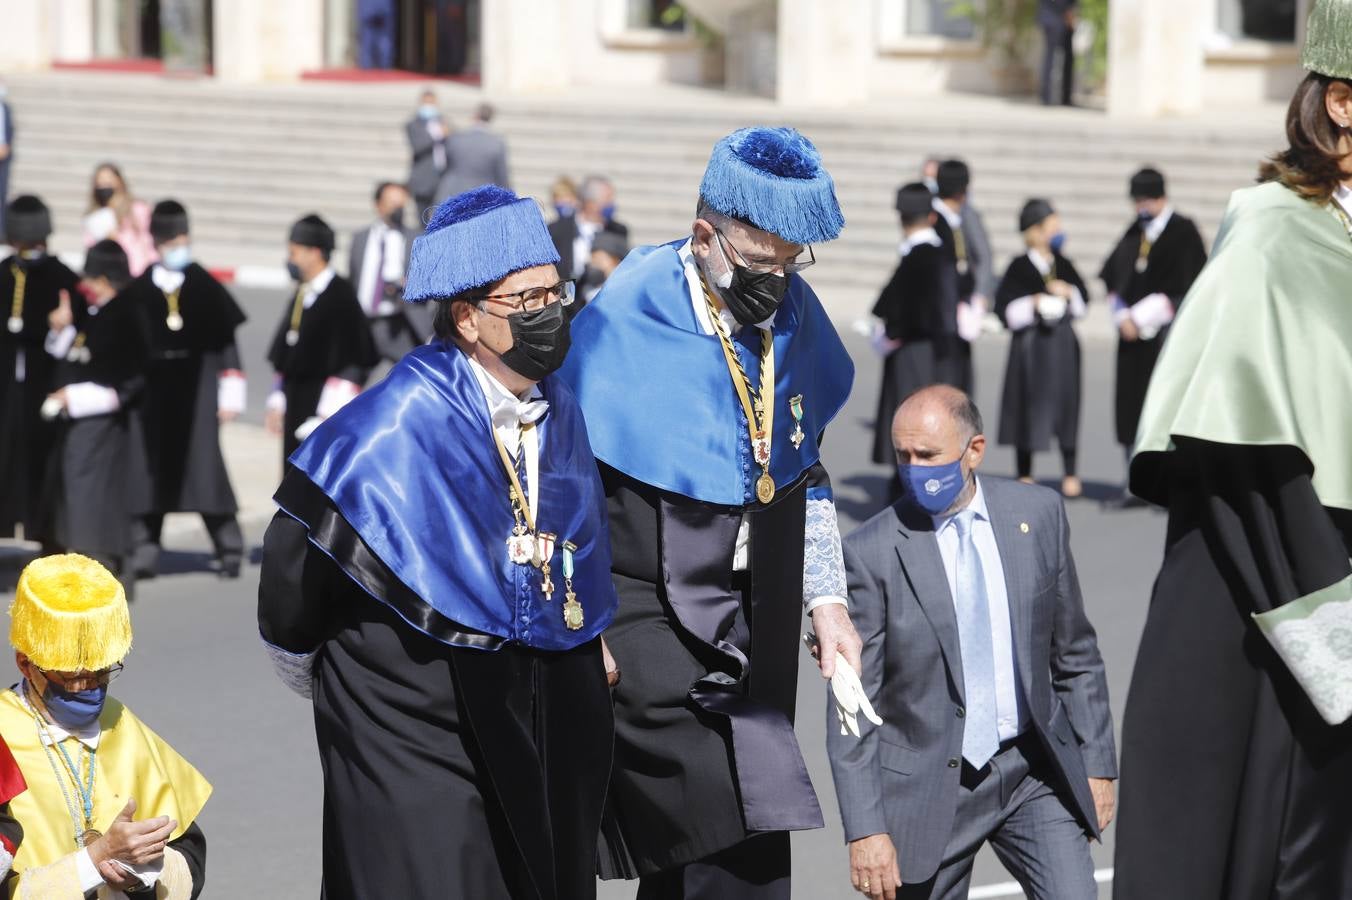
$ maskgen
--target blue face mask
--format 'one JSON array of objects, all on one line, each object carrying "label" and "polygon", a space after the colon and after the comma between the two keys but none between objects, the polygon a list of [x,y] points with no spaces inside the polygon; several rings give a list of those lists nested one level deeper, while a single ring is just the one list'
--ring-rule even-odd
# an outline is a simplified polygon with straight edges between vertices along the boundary
[{"label": "blue face mask", "polygon": [[575,205],[567,203],[555,203],[554,206],[557,216],[561,219],[565,219],[573,216],[576,211]]},{"label": "blue face mask", "polygon": [[1138,221],[1143,225],[1147,224],[1155,218],[1148,210],[1138,210]]},{"label": "blue face mask", "polygon": [[610,221],[613,219],[616,208],[614,204],[610,204],[602,208],[601,213],[603,217],[606,221]]},{"label": "blue face mask", "polygon": [[92,689],[76,692],[66,691],[49,680],[42,694],[44,706],[54,722],[69,731],[83,730],[93,724],[98,718],[104,706],[107,695],[107,686],[103,685]]},{"label": "blue face mask", "polygon": [[180,272],[187,268],[192,259],[191,248],[188,244],[174,246],[165,250],[161,258],[162,265],[169,270]]},{"label": "blue face mask", "polygon": [[902,463],[897,467],[903,490],[903,497],[910,505],[931,515],[938,515],[948,510],[960,495],[965,485],[960,458],[948,464],[931,466]]},{"label": "blue face mask", "polygon": [[424,104],[419,107],[418,112],[419,117],[425,120],[433,120],[439,117],[439,110],[436,105]]},{"label": "blue face mask", "polygon": [[1066,242],[1066,236],[1064,232],[1058,232],[1057,234],[1053,235],[1050,241],[1050,249],[1055,253],[1060,253]]}]

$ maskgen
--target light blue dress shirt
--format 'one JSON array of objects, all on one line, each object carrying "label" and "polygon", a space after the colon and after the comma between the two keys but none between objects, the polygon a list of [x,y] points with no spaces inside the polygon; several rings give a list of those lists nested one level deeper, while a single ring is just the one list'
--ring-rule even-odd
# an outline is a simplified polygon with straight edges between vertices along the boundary
[{"label": "light blue dress shirt", "polygon": [[[972,539],[980,557],[990,613],[999,739],[1004,742],[1018,736],[1025,729],[1027,720],[1025,703],[1019,681],[1007,588],[1001,559],[979,477],[976,492],[969,506],[976,514],[972,530]],[[951,597],[956,593],[959,534],[950,516],[945,517],[935,516],[934,525]]]}]

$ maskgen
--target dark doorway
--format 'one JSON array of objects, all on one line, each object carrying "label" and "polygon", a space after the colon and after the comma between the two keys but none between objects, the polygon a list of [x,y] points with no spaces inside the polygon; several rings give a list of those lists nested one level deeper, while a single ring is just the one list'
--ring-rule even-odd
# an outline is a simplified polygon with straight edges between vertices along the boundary
[{"label": "dark doorway", "polygon": [[396,69],[430,75],[454,77],[476,77],[480,72],[479,43],[480,0],[356,0],[356,64],[362,69]]}]

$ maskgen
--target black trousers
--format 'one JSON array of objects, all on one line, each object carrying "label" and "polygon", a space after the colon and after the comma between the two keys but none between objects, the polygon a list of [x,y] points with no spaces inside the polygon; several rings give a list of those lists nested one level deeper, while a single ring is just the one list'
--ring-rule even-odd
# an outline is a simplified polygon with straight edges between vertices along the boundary
[{"label": "black trousers", "polygon": [[791,896],[791,872],[790,837],[788,832],[775,832],[758,835],[708,858],[641,879],[636,900],[788,900]]},{"label": "black trousers", "polygon": [[[243,558],[244,540],[236,515],[202,513],[201,518],[211,540],[217,559],[224,565],[238,564]],[[153,572],[157,565],[160,552],[164,513],[143,516],[132,526],[136,533],[135,568],[142,572]]]},{"label": "black trousers", "polygon": [[[1033,450],[1016,449],[1016,461],[1017,477],[1022,478],[1032,477],[1033,469]],[[1063,463],[1063,472],[1065,476],[1076,476],[1077,464],[1077,449],[1062,447],[1061,452]]]},{"label": "black trousers", "polygon": [[1074,71],[1073,30],[1064,25],[1054,28],[1044,28],[1045,45],[1041,71],[1041,100],[1044,105],[1053,105],[1053,79],[1056,69],[1056,57],[1060,54],[1060,87],[1058,101],[1061,105],[1071,105],[1074,82]]}]

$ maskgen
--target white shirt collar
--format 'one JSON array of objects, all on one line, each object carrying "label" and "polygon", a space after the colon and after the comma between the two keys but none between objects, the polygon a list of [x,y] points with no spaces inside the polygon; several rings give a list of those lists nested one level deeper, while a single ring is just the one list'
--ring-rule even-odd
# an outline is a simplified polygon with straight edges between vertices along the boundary
[{"label": "white shirt collar", "polygon": [[[45,729],[38,729],[43,745],[52,746],[73,737],[90,750],[97,750],[101,735],[101,725],[97,719],[87,728],[72,732],[44,718]],[[19,696],[23,704],[31,713],[38,714],[29,701],[28,694],[29,690],[26,680],[22,680],[11,689]]]},{"label": "white shirt collar", "polygon": [[960,212],[955,212],[942,200],[936,197],[932,199],[932,206],[934,210],[944,217],[950,227],[955,230],[960,228],[962,224],[962,217]]},{"label": "white shirt collar", "polygon": [[1166,206],[1160,214],[1148,222],[1145,227],[1144,232],[1146,239],[1152,244],[1157,242],[1162,233],[1167,226],[1173,214],[1172,206]]},{"label": "white shirt collar", "polygon": [[325,268],[322,272],[306,284],[305,289],[306,291],[302,301],[303,307],[308,310],[317,300],[320,295],[328,288],[336,274],[331,266]]},{"label": "white shirt collar", "polygon": [[471,356],[465,355],[484,394],[493,426],[510,450],[515,447],[519,428],[521,424],[531,424],[539,420],[549,408],[538,385],[532,386],[525,399],[520,398],[508,389]]},{"label": "white shirt collar", "polygon": [[1045,258],[1037,249],[1030,248],[1026,254],[1028,258],[1042,275],[1046,275],[1051,272],[1054,258]]},{"label": "white shirt collar", "polygon": [[1333,198],[1348,215],[1352,217],[1352,190],[1345,185],[1339,184],[1334,194]]},{"label": "white shirt collar", "polygon": [[950,515],[933,517],[935,534],[937,534],[950,524],[962,510],[971,509],[975,514],[977,519],[989,522],[990,518],[980,478],[974,475],[976,489],[972,499],[967,506]]},{"label": "white shirt collar", "polygon": [[928,226],[904,238],[899,247],[900,256],[904,258],[916,247],[925,243],[936,247],[942,246],[942,242],[934,228]]},{"label": "white shirt collar", "polygon": [[[715,335],[715,329],[709,314],[708,305],[704,296],[699,266],[693,255],[692,247],[693,237],[678,248],[677,252],[682,264],[696,320],[705,335]],[[718,309],[718,317],[731,335],[739,332],[742,326],[725,306]],[[756,327],[767,330],[772,329],[777,314],[772,314],[762,322],[756,323]]]},{"label": "white shirt collar", "polygon": [[163,292],[167,294],[180,289],[186,277],[184,272],[171,270],[158,263],[152,269],[152,282]]}]

